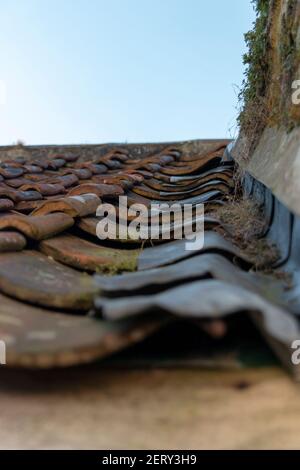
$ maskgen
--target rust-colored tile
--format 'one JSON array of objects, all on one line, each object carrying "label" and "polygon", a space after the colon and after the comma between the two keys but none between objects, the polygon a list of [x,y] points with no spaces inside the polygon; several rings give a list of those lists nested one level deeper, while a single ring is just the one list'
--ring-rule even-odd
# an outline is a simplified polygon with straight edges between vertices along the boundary
[{"label": "rust-colored tile", "polygon": [[48,200],[42,203],[38,208],[34,210],[32,214],[33,216],[42,215],[54,212],[63,212],[73,217],[82,217],[91,214],[95,214],[97,209],[101,202],[98,196],[94,194],[84,194],[80,195],[74,196],[69,196],[64,198],[58,199]]},{"label": "rust-colored tile", "polygon": [[28,178],[20,177],[19,178],[15,178],[6,180],[6,185],[7,185],[13,188],[19,188],[23,185],[28,184],[32,183],[31,182]]},{"label": "rust-colored tile", "polygon": [[176,192],[180,191],[189,190],[197,188],[201,185],[213,180],[220,182],[224,182],[228,184],[232,183],[232,171],[224,171],[222,172],[210,172],[204,176],[200,176],[195,179],[183,179],[181,182],[180,177],[172,177],[174,178],[173,182],[171,179],[169,182],[163,182],[155,178],[145,180],[144,184],[148,187],[155,190],[160,191]]},{"label": "rust-colored tile", "polygon": [[47,180],[47,178],[46,173],[26,173],[26,179],[31,181],[38,182],[46,182]]},{"label": "rust-colored tile", "polygon": [[85,168],[77,169],[72,167],[68,167],[60,171],[61,174],[63,175],[72,174],[76,175],[79,180],[82,180],[89,179],[92,177],[92,173],[89,169]]},{"label": "rust-colored tile", "polygon": [[100,197],[110,196],[114,196],[116,197],[124,194],[124,190],[123,190],[122,186],[114,184],[103,184],[89,183],[85,183],[87,184],[82,184],[73,188],[69,191],[68,196],[87,194],[90,193],[95,194]]},{"label": "rust-colored tile", "polygon": [[71,227],[74,223],[73,218],[67,214],[63,213],[56,213],[33,217],[20,214],[13,213],[0,217],[0,230],[13,229],[17,230],[22,233],[27,237],[36,240],[41,240],[62,232]]},{"label": "rust-colored tile", "polygon": [[28,214],[38,207],[39,207],[42,202],[41,200],[37,201],[22,201],[18,202],[15,206],[15,210],[21,213]]},{"label": "rust-colored tile", "polygon": [[27,250],[17,253],[4,253],[0,254],[0,291],[14,298],[37,305],[54,308],[80,310],[89,310],[93,305],[93,299],[97,291],[93,278],[85,273],[81,273],[68,267],[62,265],[44,255],[34,251]]},{"label": "rust-colored tile", "polygon": [[23,167],[25,171],[25,172],[35,174],[42,173],[43,169],[39,166],[34,164],[25,164]]},{"label": "rust-colored tile", "polygon": [[160,171],[164,174],[177,176],[178,175],[186,175],[202,171],[210,165],[212,166],[218,164],[221,159],[217,157],[213,158],[208,157],[201,159],[199,162],[198,160],[190,162],[178,162],[172,166],[170,165],[165,167]]},{"label": "rust-colored tile", "polygon": [[136,175],[138,176],[136,178],[131,175],[128,175],[122,172],[122,173],[110,175],[111,174],[105,175],[94,175],[92,178],[91,182],[94,184],[98,184],[103,185],[101,184],[114,185],[121,186],[122,188],[131,187],[139,182],[143,181],[144,178],[140,175]]},{"label": "rust-colored tile", "polygon": [[144,185],[138,186],[132,189],[133,192],[149,199],[154,200],[166,201],[173,200],[184,200],[184,199],[196,196],[201,195],[209,191],[215,190],[219,191],[223,193],[227,193],[230,189],[228,185],[224,183],[221,183],[215,180],[211,182],[205,183],[204,185],[200,185],[196,188],[192,189],[186,189],[182,191],[179,190],[176,192],[159,191],[151,189]]},{"label": "rust-colored tile", "polygon": [[108,169],[112,170],[116,170],[122,168],[123,165],[122,164],[119,160],[115,160],[112,159],[105,161],[105,167],[106,165]]},{"label": "rust-colored tile", "polygon": [[5,231],[1,231],[0,234],[0,252],[20,251],[25,248],[26,244],[26,240],[24,236],[22,234],[15,232]]},{"label": "rust-colored tile", "polygon": [[82,230],[87,233],[96,237],[97,237],[96,231],[99,220],[98,218],[89,216],[91,217],[85,217],[78,219],[78,221],[76,223],[77,226]]},{"label": "rust-colored tile", "polygon": [[14,203],[13,201],[9,199],[1,198],[0,201],[0,212],[6,211],[10,210],[14,208]]},{"label": "rust-colored tile", "polygon": [[5,168],[1,167],[0,168],[0,173],[5,179],[16,178],[22,176],[24,172],[22,168],[8,167]]},{"label": "rust-colored tile", "polygon": [[[98,240],[101,242],[97,236],[97,225],[99,222],[99,218],[95,217],[84,217],[82,218],[81,218],[76,221],[76,225],[83,231],[93,236]],[[119,244],[119,243],[128,245],[126,244],[132,245],[132,244],[136,245],[136,244],[140,245],[144,242],[142,241],[128,238],[124,239],[117,238],[115,241]]]},{"label": "rust-colored tile", "polygon": [[91,162],[84,162],[77,165],[76,166],[76,167],[81,168],[86,168],[94,175],[102,174],[107,172],[107,166],[103,165],[104,164],[99,164]]},{"label": "rust-colored tile", "polygon": [[105,246],[100,244],[92,243],[81,238],[71,235],[61,235],[41,242],[39,247],[42,252],[65,264],[69,265],[78,269],[111,274],[126,271],[134,271],[137,266],[137,260],[140,250],[133,250],[117,249]]},{"label": "rust-colored tile", "polygon": [[8,186],[4,183],[0,183],[0,197],[3,196],[8,198],[14,201],[15,202],[25,201],[36,200],[42,199],[42,195],[37,191],[20,191],[12,188]]},{"label": "rust-colored tile", "polygon": [[80,182],[78,178],[75,174],[71,174],[59,175],[56,173],[52,175],[50,175],[47,171],[47,176],[49,175],[48,179],[44,182],[48,182],[52,184],[57,184],[61,185],[65,188],[69,188],[71,186],[76,185]]},{"label": "rust-colored tile", "polygon": [[79,155],[74,154],[70,152],[64,152],[63,154],[61,153],[54,154],[53,157],[55,160],[60,159],[62,159],[66,161],[64,162],[71,163],[78,161]]},{"label": "rust-colored tile", "polygon": [[54,184],[46,183],[40,182],[42,183],[31,183],[22,185],[20,188],[21,191],[35,190],[37,191],[44,196],[47,196],[61,194],[65,192],[66,191],[64,186],[60,184]]},{"label": "rust-colored tile", "polygon": [[66,162],[64,158],[52,158],[54,159],[49,159],[47,163],[48,163],[48,168],[51,169],[56,170],[62,167],[66,164]]}]

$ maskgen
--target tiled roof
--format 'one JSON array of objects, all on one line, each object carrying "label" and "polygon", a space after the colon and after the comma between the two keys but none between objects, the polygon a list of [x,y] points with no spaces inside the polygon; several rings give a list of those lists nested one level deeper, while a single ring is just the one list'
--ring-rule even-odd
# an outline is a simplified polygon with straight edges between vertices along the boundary
[{"label": "tiled roof", "polygon": [[[271,303],[264,294],[270,281],[248,272],[252,262],[248,255],[213,229],[221,223],[213,211],[224,204],[233,187],[233,162],[224,160],[223,155],[228,142],[215,140],[152,145],[113,145],[64,148],[48,147],[16,150],[5,148],[0,151],[0,290],[1,294],[0,321],[0,338],[7,343],[7,366],[42,367],[62,366],[90,361],[107,355],[144,338],[175,317],[194,318],[221,317],[239,311],[260,312],[264,332],[276,342],[287,344],[293,336],[297,328],[292,317],[281,306]],[[154,245],[127,239],[113,241],[100,241],[96,234],[97,219],[96,211],[101,202],[111,202],[117,205],[119,195],[127,195],[128,204],[173,201],[179,203],[205,203],[205,243],[202,249],[192,253],[184,249],[184,240],[156,240]],[[234,259],[239,259],[248,269],[243,269],[234,263]]]}]

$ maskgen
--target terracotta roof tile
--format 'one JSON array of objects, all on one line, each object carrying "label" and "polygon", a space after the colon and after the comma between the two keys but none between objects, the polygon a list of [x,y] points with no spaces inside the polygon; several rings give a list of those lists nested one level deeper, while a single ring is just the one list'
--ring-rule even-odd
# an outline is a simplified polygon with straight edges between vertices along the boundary
[{"label": "terracotta roof tile", "polygon": [[35,190],[39,192],[42,196],[49,196],[54,195],[61,194],[65,192],[65,188],[63,185],[55,183],[54,184],[48,183],[31,183],[22,185],[19,189],[22,191]]},{"label": "terracotta roof tile", "polygon": [[90,214],[95,214],[97,208],[100,204],[101,201],[97,195],[93,193],[87,193],[87,194],[68,196],[59,199],[47,200],[44,202],[37,208],[33,211],[32,216],[42,215],[51,213],[56,212],[63,212],[73,217],[83,217]]},{"label": "terracotta roof tile", "polygon": [[[231,242],[224,226],[222,234],[213,230],[221,228],[220,221],[213,211],[226,203],[233,187],[233,163],[221,160],[228,141],[207,141],[159,144],[53,147],[24,147],[24,156],[12,157],[12,148],[0,155],[0,326],[0,339],[6,335],[8,342],[8,364],[26,367],[53,367],[85,362],[104,356],[144,338],[175,316],[186,318],[220,317],[238,311],[256,309],[262,321],[264,332],[284,344],[283,331],[289,336],[295,330],[295,324],[286,311],[264,298],[264,292],[269,291],[269,282],[274,287],[274,279],[261,279],[258,274],[248,272],[252,265],[251,257]],[[205,233],[204,246],[194,252],[185,250],[185,240],[130,240],[100,241],[96,235],[97,222],[96,211],[99,204],[107,199],[117,205],[119,195],[126,195],[128,206],[137,202],[150,206],[151,202],[190,203],[194,209],[190,220],[184,222],[190,226],[195,225],[195,208],[198,203],[205,203]],[[280,326],[281,333],[273,329],[273,316]],[[124,220],[116,207],[118,224],[124,224]],[[158,217],[156,222],[162,236],[166,228],[160,225]],[[173,220],[171,230],[171,239],[175,228]],[[163,312],[169,312],[168,320]]]},{"label": "terracotta roof tile", "polygon": [[78,269],[97,272],[109,273],[113,273],[129,271],[134,271],[137,267],[137,261],[140,250],[130,250],[118,249],[106,246],[99,243],[93,243],[73,235],[62,235],[46,240],[40,243],[39,248],[42,252],[56,260]]},{"label": "terracotta roof tile", "polygon": [[21,233],[10,231],[1,231],[0,234],[0,252],[20,251],[25,248],[26,244],[26,239]]},{"label": "terracotta roof tile", "polygon": [[50,213],[46,215],[37,216],[33,217],[15,213],[2,216],[0,219],[0,230],[13,229],[17,230],[30,239],[39,240],[53,236],[70,228],[74,224],[74,220],[69,214],[57,212],[55,213]]},{"label": "terracotta roof tile", "polygon": [[5,179],[16,178],[22,176],[24,172],[24,169],[20,168],[10,167],[1,168],[0,166],[0,172],[1,176]]},{"label": "terracotta roof tile", "polygon": [[82,364],[104,357],[142,340],[154,332],[166,323],[165,319],[142,318],[137,321],[125,319],[119,322],[109,322],[84,316],[72,315],[66,316],[65,311],[54,312],[45,308],[30,305],[0,294],[1,311],[0,316],[0,326],[1,338],[7,343],[7,364],[11,367],[41,368],[66,367],[73,365]]},{"label": "terracotta roof tile", "polygon": [[2,253],[0,260],[0,290],[4,293],[23,301],[46,307],[70,310],[89,310],[93,305],[93,299],[98,289],[96,286],[93,278],[84,273],[83,274],[59,263],[36,251],[30,250],[25,250],[18,253]]},{"label": "terracotta roof tile", "polygon": [[124,190],[123,190],[122,186],[114,184],[89,183],[85,183],[71,189],[68,194],[70,196],[89,194],[94,194],[100,197],[110,196],[114,196],[116,197],[124,194]]},{"label": "terracotta roof tile", "polygon": [[26,201],[38,200],[42,199],[42,195],[37,191],[22,191],[14,189],[10,187],[4,183],[0,183],[0,197],[6,197],[10,199],[15,202]]},{"label": "terracotta roof tile", "polygon": [[0,212],[6,211],[14,208],[14,202],[12,200],[3,198],[0,198]]}]

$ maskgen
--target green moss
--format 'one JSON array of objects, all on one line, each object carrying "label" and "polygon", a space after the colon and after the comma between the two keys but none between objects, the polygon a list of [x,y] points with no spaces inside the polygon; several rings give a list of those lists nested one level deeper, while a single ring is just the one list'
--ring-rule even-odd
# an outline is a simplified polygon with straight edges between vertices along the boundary
[{"label": "green moss", "polygon": [[300,63],[300,52],[297,48],[296,40],[298,31],[299,24],[297,20],[297,0],[289,0],[287,5],[286,12],[283,14],[280,37],[280,58],[282,66],[280,81],[281,83],[280,105],[279,105],[281,113],[280,117],[287,130],[291,130],[300,123],[300,117],[299,113],[291,112],[291,104],[289,99],[286,98],[290,95],[293,80],[300,77],[296,77],[296,73]]},{"label": "green moss", "polygon": [[280,54],[282,63],[286,71],[290,71],[294,68],[296,55],[297,55],[296,42],[297,29],[295,26],[294,22],[293,22],[297,5],[297,0],[289,0],[288,3],[286,12],[282,18],[282,25],[280,39]]},{"label": "green moss", "polygon": [[267,92],[267,86],[269,75],[268,48],[268,19],[270,4],[270,0],[252,0],[256,13],[256,18],[253,29],[245,34],[245,41],[248,49],[247,53],[243,55],[243,62],[246,67],[244,75],[245,77],[242,84],[242,88],[239,95],[239,99],[242,103],[242,109],[238,118],[238,122],[241,128],[248,127],[249,116],[248,109],[251,108],[251,113],[253,112],[252,105],[264,100]]},{"label": "green moss", "polygon": [[297,71],[300,65],[300,52],[297,37],[299,27],[300,15],[299,0],[256,0],[252,0],[257,15],[252,30],[245,34],[245,41],[248,49],[243,59],[245,66],[244,78],[239,96],[241,107],[238,122],[242,135],[247,137],[241,158],[247,160],[253,152],[260,138],[263,131],[266,127],[282,126],[289,131],[300,124],[300,108],[292,103],[291,97],[292,93],[292,83],[297,78]]},{"label": "green moss", "polygon": [[124,272],[132,272],[136,271],[137,267],[138,258],[139,252],[135,250],[132,250],[132,253],[128,253],[125,255],[121,254],[113,261],[111,263],[100,265],[96,268],[96,272],[108,275],[113,275],[118,274]]}]

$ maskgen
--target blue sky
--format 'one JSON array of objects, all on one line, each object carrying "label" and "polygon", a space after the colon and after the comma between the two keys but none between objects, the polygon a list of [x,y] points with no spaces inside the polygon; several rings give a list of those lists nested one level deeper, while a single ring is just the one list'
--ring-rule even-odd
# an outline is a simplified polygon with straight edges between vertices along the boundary
[{"label": "blue sky", "polygon": [[250,29],[255,16],[249,0],[20,0],[0,0],[1,27],[0,36],[0,146],[22,140],[29,144],[123,142],[144,142],[232,136],[234,129],[237,99],[237,88],[241,83],[243,74],[242,55],[245,50],[243,33]]}]

